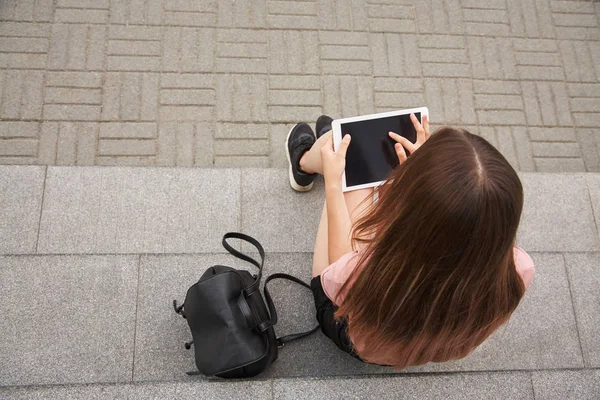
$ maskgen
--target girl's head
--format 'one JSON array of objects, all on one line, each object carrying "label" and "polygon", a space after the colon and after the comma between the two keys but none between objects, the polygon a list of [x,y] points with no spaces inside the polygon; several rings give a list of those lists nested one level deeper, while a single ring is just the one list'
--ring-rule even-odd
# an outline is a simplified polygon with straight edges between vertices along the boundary
[{"label": "girl's head", "polygon": [[355,274],[342,289],[345,298],[335,316],[347,318],[350,335],[371,338],[359,355],[366,360],[383,349],[396,352],[393,358],[400,360],[397,367],[464,357],[512,314],[524,293],[524,285],[515,268],[513,249],[523,203],[523,190],[517,174],[504,157],[487,141],[462,129],[441,128],[401,165],[395,169],[382,189],[379,200],[356,225],[353,241],[365,246]]}]

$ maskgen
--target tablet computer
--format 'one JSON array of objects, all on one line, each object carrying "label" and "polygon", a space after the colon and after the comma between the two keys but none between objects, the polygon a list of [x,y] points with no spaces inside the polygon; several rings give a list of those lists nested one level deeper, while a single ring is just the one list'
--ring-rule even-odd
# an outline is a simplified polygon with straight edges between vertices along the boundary
[{"label": "tablet computer", "polygon": [[344,135],[350,134],[352,139],[347,150],[345,171],[342,177],[343,192],[378,186],[384,182],[389,174],[399,163],[394,147],[396,142],[388,136],[390,131],[405,137],[412,142],[416,142],[416,131],[409,115],[413,112],[420,123],[423,115],[429,116],[427,107],[415,108],[334,120],[332,124],[334,147],[336,152]]}]

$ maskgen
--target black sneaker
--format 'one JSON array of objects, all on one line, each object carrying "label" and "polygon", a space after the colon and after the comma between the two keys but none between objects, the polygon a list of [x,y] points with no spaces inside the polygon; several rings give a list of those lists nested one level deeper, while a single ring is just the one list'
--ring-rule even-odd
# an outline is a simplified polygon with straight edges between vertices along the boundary
[{"label": "black sneaker", "polygon": [[330,130],[331,130],[331,126],[333,119],[330,117],[326,115],[321,115],[317,120],[315,130],[317,139],[321,137],[322,135]]},{"label": "black sneaker", "polygon": [[313,132],[309,125],[305,123],[298,123],[289,132],[286,142],[286,153],[289,164],[289,178],[291,186],[294,190],[302,192],[308,191],[312,188],[314,179],[317,174],[308,174],[300,170],[299,162],[303,154],[310,149],[316,140]]}]

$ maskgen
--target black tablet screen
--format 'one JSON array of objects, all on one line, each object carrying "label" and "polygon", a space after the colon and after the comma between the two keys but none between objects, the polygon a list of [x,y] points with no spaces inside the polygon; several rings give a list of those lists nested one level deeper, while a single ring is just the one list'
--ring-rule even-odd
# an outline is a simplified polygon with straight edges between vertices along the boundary
[{"label": "black tablet screen", "polygon": [[[394,132],[407,138],[412,142],[416,142],[416,131],[408,114],[403,115],[341,124],[342,137],[347,134],[351,135],[352,140],[347,151],[345,172],[346,176],[346,186],[348,187],[386,180],[389,174],[399,163],[394,147],[395,141],[389,137],[388,132]],[[415,113],[416,118],[421,122],[421,113]]]}]

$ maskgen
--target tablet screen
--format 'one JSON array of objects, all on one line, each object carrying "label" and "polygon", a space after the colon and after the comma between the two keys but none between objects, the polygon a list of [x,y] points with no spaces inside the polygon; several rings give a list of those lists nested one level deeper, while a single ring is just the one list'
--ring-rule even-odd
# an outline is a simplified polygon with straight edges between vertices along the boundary
[{"label": "tablet screen", "polygon": [[[350,134],[352,139],[346,154],[346,186],[348,187],[376,182],[385,180],[389,174],[399,163],[394,147],[396,142],[388,136],[388,132],[394,132],[405,137],[412,142],[416,142],[416,131],[408,114],[355,122],[345,123],[340,125],[342,136]],[[415,113],[416,118],[421,122],[421,113]]]}]

